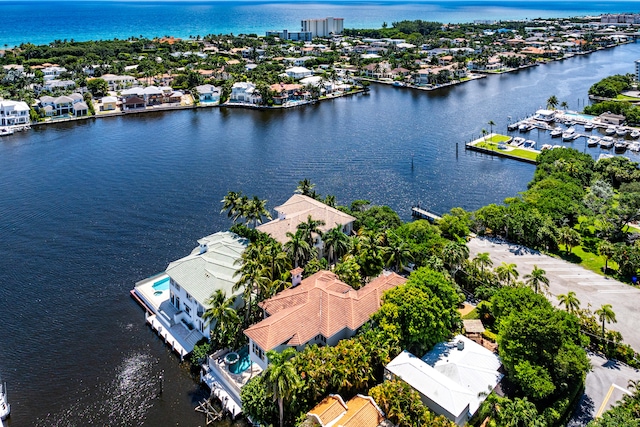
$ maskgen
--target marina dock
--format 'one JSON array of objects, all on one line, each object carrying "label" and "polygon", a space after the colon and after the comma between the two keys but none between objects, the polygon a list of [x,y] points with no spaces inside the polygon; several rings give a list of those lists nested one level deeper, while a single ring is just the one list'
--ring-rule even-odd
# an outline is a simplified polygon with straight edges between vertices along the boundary
[{"label": "marina dock", "polygon": [[429,220],[431,222],[435,222],[441,219],[441,217],[424,209],[423,209],[418,206],[414,206],[413,208],[412,206],[412,215],[414,218],[425,219]]}]

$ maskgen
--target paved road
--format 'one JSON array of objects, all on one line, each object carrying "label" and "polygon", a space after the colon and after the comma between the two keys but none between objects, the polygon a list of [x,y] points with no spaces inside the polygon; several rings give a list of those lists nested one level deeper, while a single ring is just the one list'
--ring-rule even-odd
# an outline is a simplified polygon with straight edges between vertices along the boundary
[{"label": "paved road", "polygon": [[473,238],[468,243],[471,258],[482,252],[489,252],[495,268],[503,262],[516,264],[520,280],[526,275],[530,273],[535,265],[545,270],[550,282],[549,290],[552,295],[550,299],[553,304],[557,305],[556,295],[565,294],[570,291],[574,291],[584,309],[589,303],[593,311],[605,304],[611,304],[617,319],[617,323],[607,325],[607,329],[618,330],[623,336],[624,342],[632,346],[636,351],[640,351],[640,334],[637,330],[640,326],[640,290],[631,286],[609,278],[604,277],[571,263],[551,257],[518,245],[510,244],[493,239]]},{"label": "paved road", "polygon": [[629,393],[627,387],[629,380],[640,380],[640,371],[614,361],[606,359],[590,352],[589,357],[593,369],[587,375],[585,386],[585,392],[572,418],[568,424],[568,427],[576,427],[583,426],[596,417],[599,416],[621,399],[625,393]]}]

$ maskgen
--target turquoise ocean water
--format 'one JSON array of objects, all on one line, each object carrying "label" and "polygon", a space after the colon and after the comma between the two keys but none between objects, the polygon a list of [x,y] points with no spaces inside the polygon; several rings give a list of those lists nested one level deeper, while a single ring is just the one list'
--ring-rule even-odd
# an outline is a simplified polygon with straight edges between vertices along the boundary
[{"label": "turquoise ocean water", "polygon": [[376,1],[255,1],[119,1],[115,0],[91,1],[65,1],[47,2],[31,0],[15,1],[0,0],[0,46],[15,46],[25,42],[40,44],[66,39],[82,40],[124,38],[142,35],[146,37],[169,35],[184,37],[209,34],[252,33],[263,34],[266,30],[283,29],[298,30],[301,19],[331,16],[344,18],[346,28],[379,28],[382,24],[407,19],[419,19],[449,23],[472,22],[479,19],[531,19],[541,17],[557,17],[595,15],[601,13],[640,12],[638,1],[543,1],[469,0],[457,1],[451,0],[411,1],[405,2],[384,0]]}]

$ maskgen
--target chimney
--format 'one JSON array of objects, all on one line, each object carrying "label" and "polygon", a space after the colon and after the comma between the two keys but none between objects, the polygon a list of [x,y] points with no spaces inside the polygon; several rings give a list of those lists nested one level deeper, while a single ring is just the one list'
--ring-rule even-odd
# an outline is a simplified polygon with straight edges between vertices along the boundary
[{"label": "chimney", "polygon": [[457,343],[457,349],[460,351],[464,350],[464,342],[461,340],[460,339]]},{"label": "chimney", "polygon": [[291,270],[292,282],[292,287],[296,287],[297,286],[301,283],[302,279],[303,268],[299,267],[295,268],[296,269]]}]

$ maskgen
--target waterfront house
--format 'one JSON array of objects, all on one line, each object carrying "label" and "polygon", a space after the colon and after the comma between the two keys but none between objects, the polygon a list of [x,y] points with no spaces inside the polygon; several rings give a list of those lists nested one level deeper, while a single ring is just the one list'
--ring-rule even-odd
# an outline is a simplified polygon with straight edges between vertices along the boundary
[{"label": "waterfront house", "polygon": [[239,267],[238,261],[249,242],[230,232],[219,232],[200,239],[197,246],[189,255],[170,263],[164,273],[138,282],[131,294],[150,312],[147,321],[182,357],[192,351],[195,344],[204,337],[208,338],[215,321],[210,324],[204,318],[204,314],[209,307],[207,300],[218,290],[223,291],[227,298],[234,298],[234,307],[238,307],[244,302],[241,297],[243,289],[233,290],[237,280],[235,275]]},{"label": "waterfront house", "polygon": [[199,98],[200,103],[219,103],[220,99],[221,92],[221,88],[210,84],[206,84],[204,85],[196,86],[195,89],[197,91]]},{"label": "waterfront house", "polygon": [[73,105],[74,101],[71,97],[62,95],[54,99],[53,103],[53,107],[55,110],[55,115],[69,114],[72,110]]},{"label": "waterfront house", "polygon": [[24,101],[0,100],[0,126],[13,126],[18,125],[20,126],[29,124],[30,120],[29,107]]},{"label": "waterfront house", "polygon": [[123,110],[130,110],[141,109],[145,108],[146,102],[145,104],[145,100],[137,96],[128,96],[127,98],[123,100],[122,104]]},{"label": "waterfront house", "polygon": [[76,83],[72,80],[60,80],[55,79],[51,80],[46,80],[40,90],[46,90],[52,92],[59,90],[65,90],[72,89],[76,87]]},{"label": "waterfront house", "polygon": [[[284,244],[288,241],[287,232],[296,233],[298,225],[307,221],[309,216],[315,220],[319,220],[324,221],[324,225],[318,227],[321,233],[325,233],[338,225],[342,226],[342,231],[348,235],[352,233],[353,229],[354,217],[327,205],[313,198],[299,194],[295,194],[282,205],[275,207],[277,214],[276,218],[268,222],[258,226],[257,230],[268,234],[279,242]],[[323,243],[320,235],[314,236],[314,246],[317,248],[319,256],[322,256],[323,248]]]},{"label": "waterfront house", "polygon": [[332,394],[327,397],[307,413],[307,423],[302,426],[339,427],[377,427],[383,425],[385,417],[383,412],[374,401],[372,397],[359,394],[354,397],[345,403],[341,396]]},{"label": "waterfront house", "polygon": [[88,107],[87,103],[83,101],[81,101],[73,103],[72,107],[73,115],[79,117],[88,115]]},{"label": "waterfront house", "polygon": [[254,84],[250,82],[237,82],[233,84],[230,97],[229,102],[233,103],[235,102],[240,103],[259,104],[262,99]]},{"label": "waterfront house", "polygon": [[144,100],[147,106],[156,105],[162,104],[164,99],[164,93],[162,89],[155,86],[149,86],[144,88],[142,92]]},{"label": "waterfront house", "polygon": [[294,79],[300,79],[313,75],[313,71],[308,69],[304,67],[292,67],[285,70],[286,75]]},{"label": "waterfront house", "polygon": [[118,103],[117,97],[111,96],[107,96],[102,98],[101,99],[101,110],[104,111],[111,111],[116,110],[117,106],[117,101]]},{"label": "waterfront house", "polygon": [[278,83],[270,86],[270,90],[276,94],[273,97],[275,105],[280,105],[284,104],[289,101],[293,101],[297,100],[304,99],[305,93],[301,84],[290,84]]},{"label": "waterfront house", "polygon": [[115,91],[127,88],[138,84],[137,80],[134,76],[124,75],[105,74],[98,78],[100,78],[106,81],[110,90]]},{"label": "waterfront house", "polygon": [[402,352],[385,367],[385,380],[399,379],[405,382],[420,394],[422,402],[435,413],[446,417],[461,427],[475,414],[487,395],[487,391],[493,390],[502,379],[500,359],[496,354],[462,335],[458,335],[451,340],[438,344],[421,359],[406,351]]},{"label": "waterfront house", "polygon": [[249,339],[249,348],[251,360],[263,369],[267,367],[267,352],[273,350],[280,352],[289,347],[293,347],[300,352],[306,345],[313,344],[333,346],[343,339],[352,337],[361,326],[369,320],[370,316],[378,310],[381,304],[381,298],[384,292],[406,282],[405,278],[395,273],[386,271],[357,291],[340,280],[334,273],[323,269],[301,281],[302,269],[292,271],[292,287],[260,303],[266,318],[243,331]]}]

